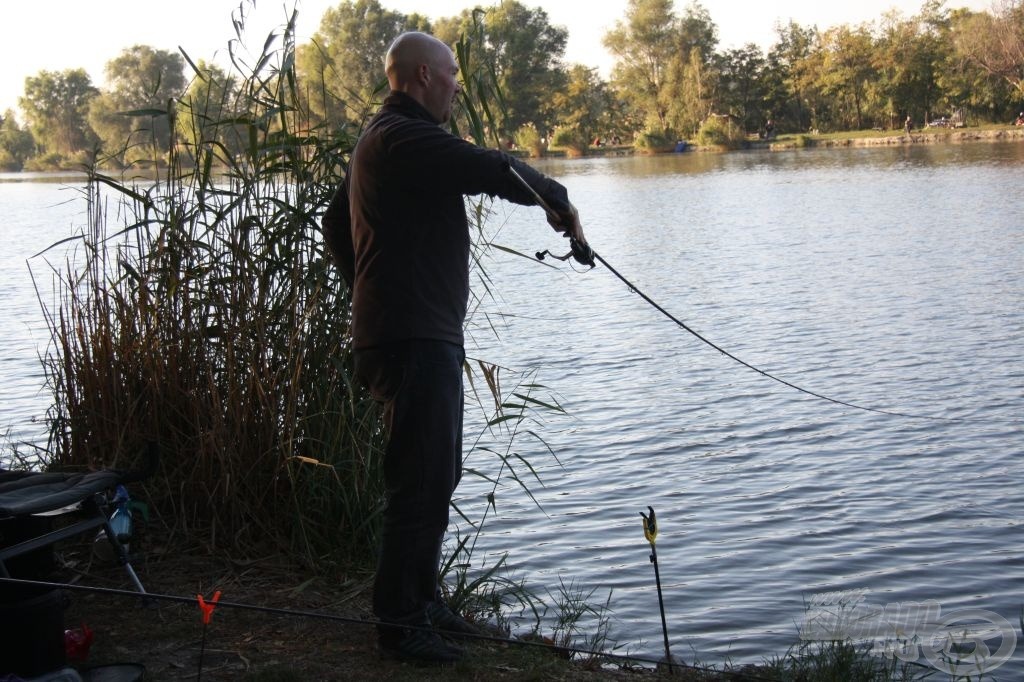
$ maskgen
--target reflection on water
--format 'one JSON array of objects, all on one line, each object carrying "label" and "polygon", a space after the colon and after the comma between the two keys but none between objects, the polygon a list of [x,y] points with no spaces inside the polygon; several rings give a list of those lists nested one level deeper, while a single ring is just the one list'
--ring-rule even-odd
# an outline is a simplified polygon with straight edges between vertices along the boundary
[{"label": "reflection on water", "polygon": [[893,170],[905,167],[927,167],[960,166],[965,171],[978,167],[1005,167],[1011,171],[1024,161],[1024,146],[1019,143],[990,143],[967,142],[958,144],[914,145],[883,147],[815,148],[772,152],[708,153],[691,153],[579,159],[570,161],[533,161],[534,165],[559,176],[646,177],[668,174],[702,174],[711,172],[804,171],[846,170],[869,173],[878,169]]},{"label": "reflection on water", "polygon": [[38,172],[29,172],[0,172],[0,183],[54,183],[63,184],[70,183],[85,182],[87,173],[74,171]]},{"label": "reflection on water", "polygon": [[[603,268],[573,273],[499,253],[486,266],[501,299],[485,302],[471,322],[469,354],[537,375],[539,398],[559,400],[568,415],[542,414],[528,427],[553,447],[560,467],[537,439],[524,434],[512,448],[536,467],[544,486],[519,467],[542,509],[518,493],[519,485],[504,471],[476,557],[510,554],[510,564],[537,589],[557,591],[560,578],[613,592],[614,638],[634,652],[660,655],[657,599],[639,512],[653,505],[661,522],[658,549],[673,651],[708,662],[757,661],[798,644],[796,627],[814,593],[864,589],[871,605],[936,600],[945,612],[963,608],[988,609],[1015,623],[1024,586],[1018,528],[1024,517],[1022,411],[1024,331],[1024,205],[1018,200],[1024,144],[961,145],[587,159],[536,164],[568,185],[594,248],[633,283],[694,329],[744,360],[797,385],[849,402],[923,416],[914,420],[853,410],[806,396],[738,365],[666,320]],[[35,355],[45,342],[24,260],[83,220],[56,186],[0,184],[0,199],[14,218],[5,225],[2,383],[0,425],[17,425],[45,410]],[[493,222],[499,242],[524,254],[565,248],[538,210],[497,203]],[[459,506],[473,519],[481,517],[493,486],[468,476],[459,489]],[[467,453],[467,465],[498,476],[494,457],[478,450]],[[467,443],[482,429],[477,412],[468,414]],[[1001,670],[1011,677],[1024,671],[1019,656]],[[510,388],[516,375],[501,374]]]}]

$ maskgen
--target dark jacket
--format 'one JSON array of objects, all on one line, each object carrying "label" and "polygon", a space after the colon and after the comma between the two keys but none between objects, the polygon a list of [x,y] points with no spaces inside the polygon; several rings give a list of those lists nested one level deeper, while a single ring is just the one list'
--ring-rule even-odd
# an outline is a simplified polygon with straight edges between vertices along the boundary
[{"label": "dark jacket", "polygon": [[560,184],[500,151],[484,149],[442,130],[420,104],[403,93],[392,93],[366,128],[355,146],[343,185],[336,192],[322,220],[326,244],[352,291],[352,346],[358,349],[411,339],[443,340],[462,345],[464,320],[468,303],[470,237],[463,196],[485,193],[528,206],[537,202],[507,171],[510,164],[558,212],[569,210],[566,190]]}]

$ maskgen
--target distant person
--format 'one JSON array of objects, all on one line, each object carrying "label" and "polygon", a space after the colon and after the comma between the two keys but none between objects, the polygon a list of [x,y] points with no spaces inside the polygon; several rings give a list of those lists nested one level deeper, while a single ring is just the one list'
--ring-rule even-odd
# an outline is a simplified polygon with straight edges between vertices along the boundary
[{"label": "distant person", "polygon": [[908,115],[906,118],[904,126],[905,134],[910,135],[913,126],[911,117]]},{"label": "distant person", "polygon": [[769,140],[775,138],[775,127],[774,123],[772,119],[768,119],[765,125],[765,139]]},{"label": "distant person", "polygon": [[413,31],[396,37],[385,57],[385,71],[391,91],[356,143],[343,184],[337,189],[322,220],[325,241],[351,292],[352,312],[350,330],[356,375],[382,405],[387,439],[382,466],[387,495],[373,596],[381,653],[387,656],[435,664],[454,663],[463,651],[446,643],[437,632],[471,634],[478,631],[441,601],[439,562],[452,496],[462,472],[464,324],[470,290],[469,267],[471,240],[464,203],[464,195],[496,195],[522,205],[537,205],[537,199],[508,171],[512,167],[556,213],[547,219],[555,229],[585,245],[577,211],[569,201],[566,188],[501,150],[484,149],[450,134],[440,126],[451,119],[453,103],[461,88],[457,78],[459,69],[451,49],[433,36]]},{"label": "distant person", "polygon": [[1024,126],[1024,112],[1020,112],[1017,118],[1014,123],[1015,126]]}]

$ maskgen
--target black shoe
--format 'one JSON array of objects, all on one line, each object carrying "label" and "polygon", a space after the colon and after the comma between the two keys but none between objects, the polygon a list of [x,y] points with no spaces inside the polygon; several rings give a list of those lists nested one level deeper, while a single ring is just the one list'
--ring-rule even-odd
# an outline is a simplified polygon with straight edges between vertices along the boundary
[{"label": "black shoe", "polygon": [[427,604],[426,611],[432,625],[439,631],[446,635],[452,636],[467,635],[483,635],[482,631],[477,627],[464,619],[449,608],[444,602],[435,601]]},{"label": "black shoe", "polygon": [[463,653],[461,649],[445,643],[437,633],[433,631],[396,626],[379,628],[379,644],[382,656],[389,658],[427,665],[451,665],[461,660]]}]

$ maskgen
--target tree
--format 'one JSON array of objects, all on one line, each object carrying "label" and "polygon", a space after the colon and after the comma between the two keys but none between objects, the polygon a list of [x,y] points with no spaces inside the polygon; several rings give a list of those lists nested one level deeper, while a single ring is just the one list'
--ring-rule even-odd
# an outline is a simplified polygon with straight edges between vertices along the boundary
[{"label": "tree", "polygon": [[878,73],[878,91],[885,108],[883,115],[888,118],[888,127],[893,128],[909,114],[913,119],[932,115],[938,96],[937,77],[945,46],[939,35],[945,22],[945,14],[940,4],[933,0],[924,6],[922,16],[905,19],[897,12],[888,13],[883,19],[879,40],[876,45],[874,63]]},{"label": "tree", "polygon": [[694,49],[698,50],[701,61],[705,64],[710,64],[715,54],[718,44],[718,30],[707,9],[696,0],[691,0],[684,10],[679,22],[678,37],[678,54],[689,56]]},{"label": "tree", "polygon": [[560,128],[572,130],[576,139],[582,142],[582,150],[598,136],[611,130],[611,122],[606,119],[610,108],[610,95],[605,84],[598,75],[596,70],[576,63],[569,70],[568,81],[564,89],[554,93],[552,99],[557,118],[557,124]]},{"label": "tree", "polygon": [[68,156],[87,150],[96,137],[88,123],[87,117],[90,102],[98,93],[85,69],[67,69],[61,72],[41,71],[35,76],[26,78],[24,95],[19,100],[19,105],[26,118],[26,123],[39,147],[45,152]]},{"label": "tree", "polygon": [[999,120],[1015,115],[1018,110],[1012,107],[1015,102],[1012,96],[1013,88],[1003,79],[990,74],[973,56],[975,38],[973,34],[977,31],[988,30],[991,18],[986,14],[977,14],[967,9],[958,9],[950,13],[948,25],[943,37],[944,42],[951,46],[939,71],[937,81],[945,97],[953,106],[964,107],[988,120]]},{"label": "tree", "polygon": [[34,145],[31,133],[26,130],[21,129],[12,110],[7,110],[0,119],[0,170],[9,171],[18,171],[22,169],[24,163],[32,154]]},{"label": "tree", "polygon": [[706,9],[695,0],[686,6],[677,26],[676,49],[669,64],[665,86],[658,98],[666,112],[670,129],[682,133],[696,132],[703,120],[714,110],[719,91],[718,70],[716,66],[717,28]]},{"label": "tree", "polygon": [[168,111],[171,103],[183,94],[186,84],[183,69],[183,59],[179,54],[142,45],[136,45],[122,51],[120,55],[106,63],[105,70],[108,88],[93,100],[89,115],[89,122],[100,138],[107,153],[122,162],[160,158],[167,152],[170,142],[170,117]]},{"label": "tree", "polygon": [[812,84],[810,56],[818,40],[817,28],[813,27],[803,27],[791,20],[786,26],[776,25],[777,42],[768,50],[766,74],[766,98],[776,124],[776,129],[804,131],[812,127],[811,110],[816,104],[817,93]]},{"label": "tree", "polygon": [[1024,3],[1020,0],[1006,0],[995,15],[981,13],[970,15],[960,24],[960,29],[956,34],[955,48],[964,59],[992,77],[1005,83],[1010,89],[1009,97],[1016,101],[1024,100]]},{"label": "tree", "polygon": [[873,41],[869,29],[863,25],[852,29],[846,24],[829,30],[822,37],[823,62],[820,77],[823,92],[835,99],[840,118],[836,123],[845,128],[864,129],[864,110],[868,100],[869,90],[878,75],[873,62]]},{"label": "tree", "polygon": [[539,7],[529,8],[514,0],[505,0],[484,15],[484,26],[487,43],[484,52],[492,61],[500,88],[506,99],[505,130],[514,130],[527,123],[532,123],[543,129],[553,124],[552,94],[562,91],[566,83],[566,74],[562,63],[568,38],[567,28],[551,25],[547,13]]},{"label": "tree", "polygon": [[612,83],[618,93],[644,120],[645,127],[665,135],[671,134],[667,103],[662,95],[666,83],[668,70],[673,63],[678,64],[679,49],[678,20],[672,9],[672,0],[629,0],[624,20],[618,21],[613,29],[604,35],[603,44],[617,58],[612,74]]},{"label": "tree", "polygon": [[438,37],[452,44],[462,35],[483,41],[478,54],[481,66],[488,69],[497,89],[484,103],[495,117],[502,135],[512,133],[525,125],[531,124],[541,131],[549,130],[556,123],[552,96],[566,88],[567,76],[562,62],[569,34],[564,27],[552,26],[546,11],[539,7],[529,8],[515,0],[506,0],[487,10],[465,10],[456,18],[438,21]]},{"label": "tree", "polygon": [[643,117],[647,140],[670,142],[680,133],[695,132],[701,122],[713,108],[716,88],[716,74],[713,63],[717,40],[717,29],[706,9],[696,1],[687,5],[681,18],[674,14],[671,0],[630,0],[625,20],[617,23],[614,29],[605,35],[604,44],[618,58],[611,77],[618,95],[633,110]]},{"label": "tree", "polygon": [[744,131],[758,130],[770,116],[765,113],[767,63],[758,45],[750,43],[741,48],[729,50],[718,57],[718,63],[719,107],[722,113],[729,113],[740,121]]},{"label": "tree", "polygon": [[701,124],[714,111],[717,82],[717,76],[712,66],[703,59],[699,48],[693,47],[688,54],[680,54],[670,62],[666,75],[666,82],[659,96],[665,115],[666,126],[665,135],[671,137],[695,135]]},{"label": "tree", "polygon": [[320,25],[311,42],[299,47],[296,58],[297,70],[312,112],[334,127],[348,121],[358,121],[366,116],[377,93],[386,87],[384,72],[384,57],[389,46],[400,33],[410,30],[430,30],[430,23],[419,14],[408,15],[384,9],[377,0],[346,0],[324,12]]}]

